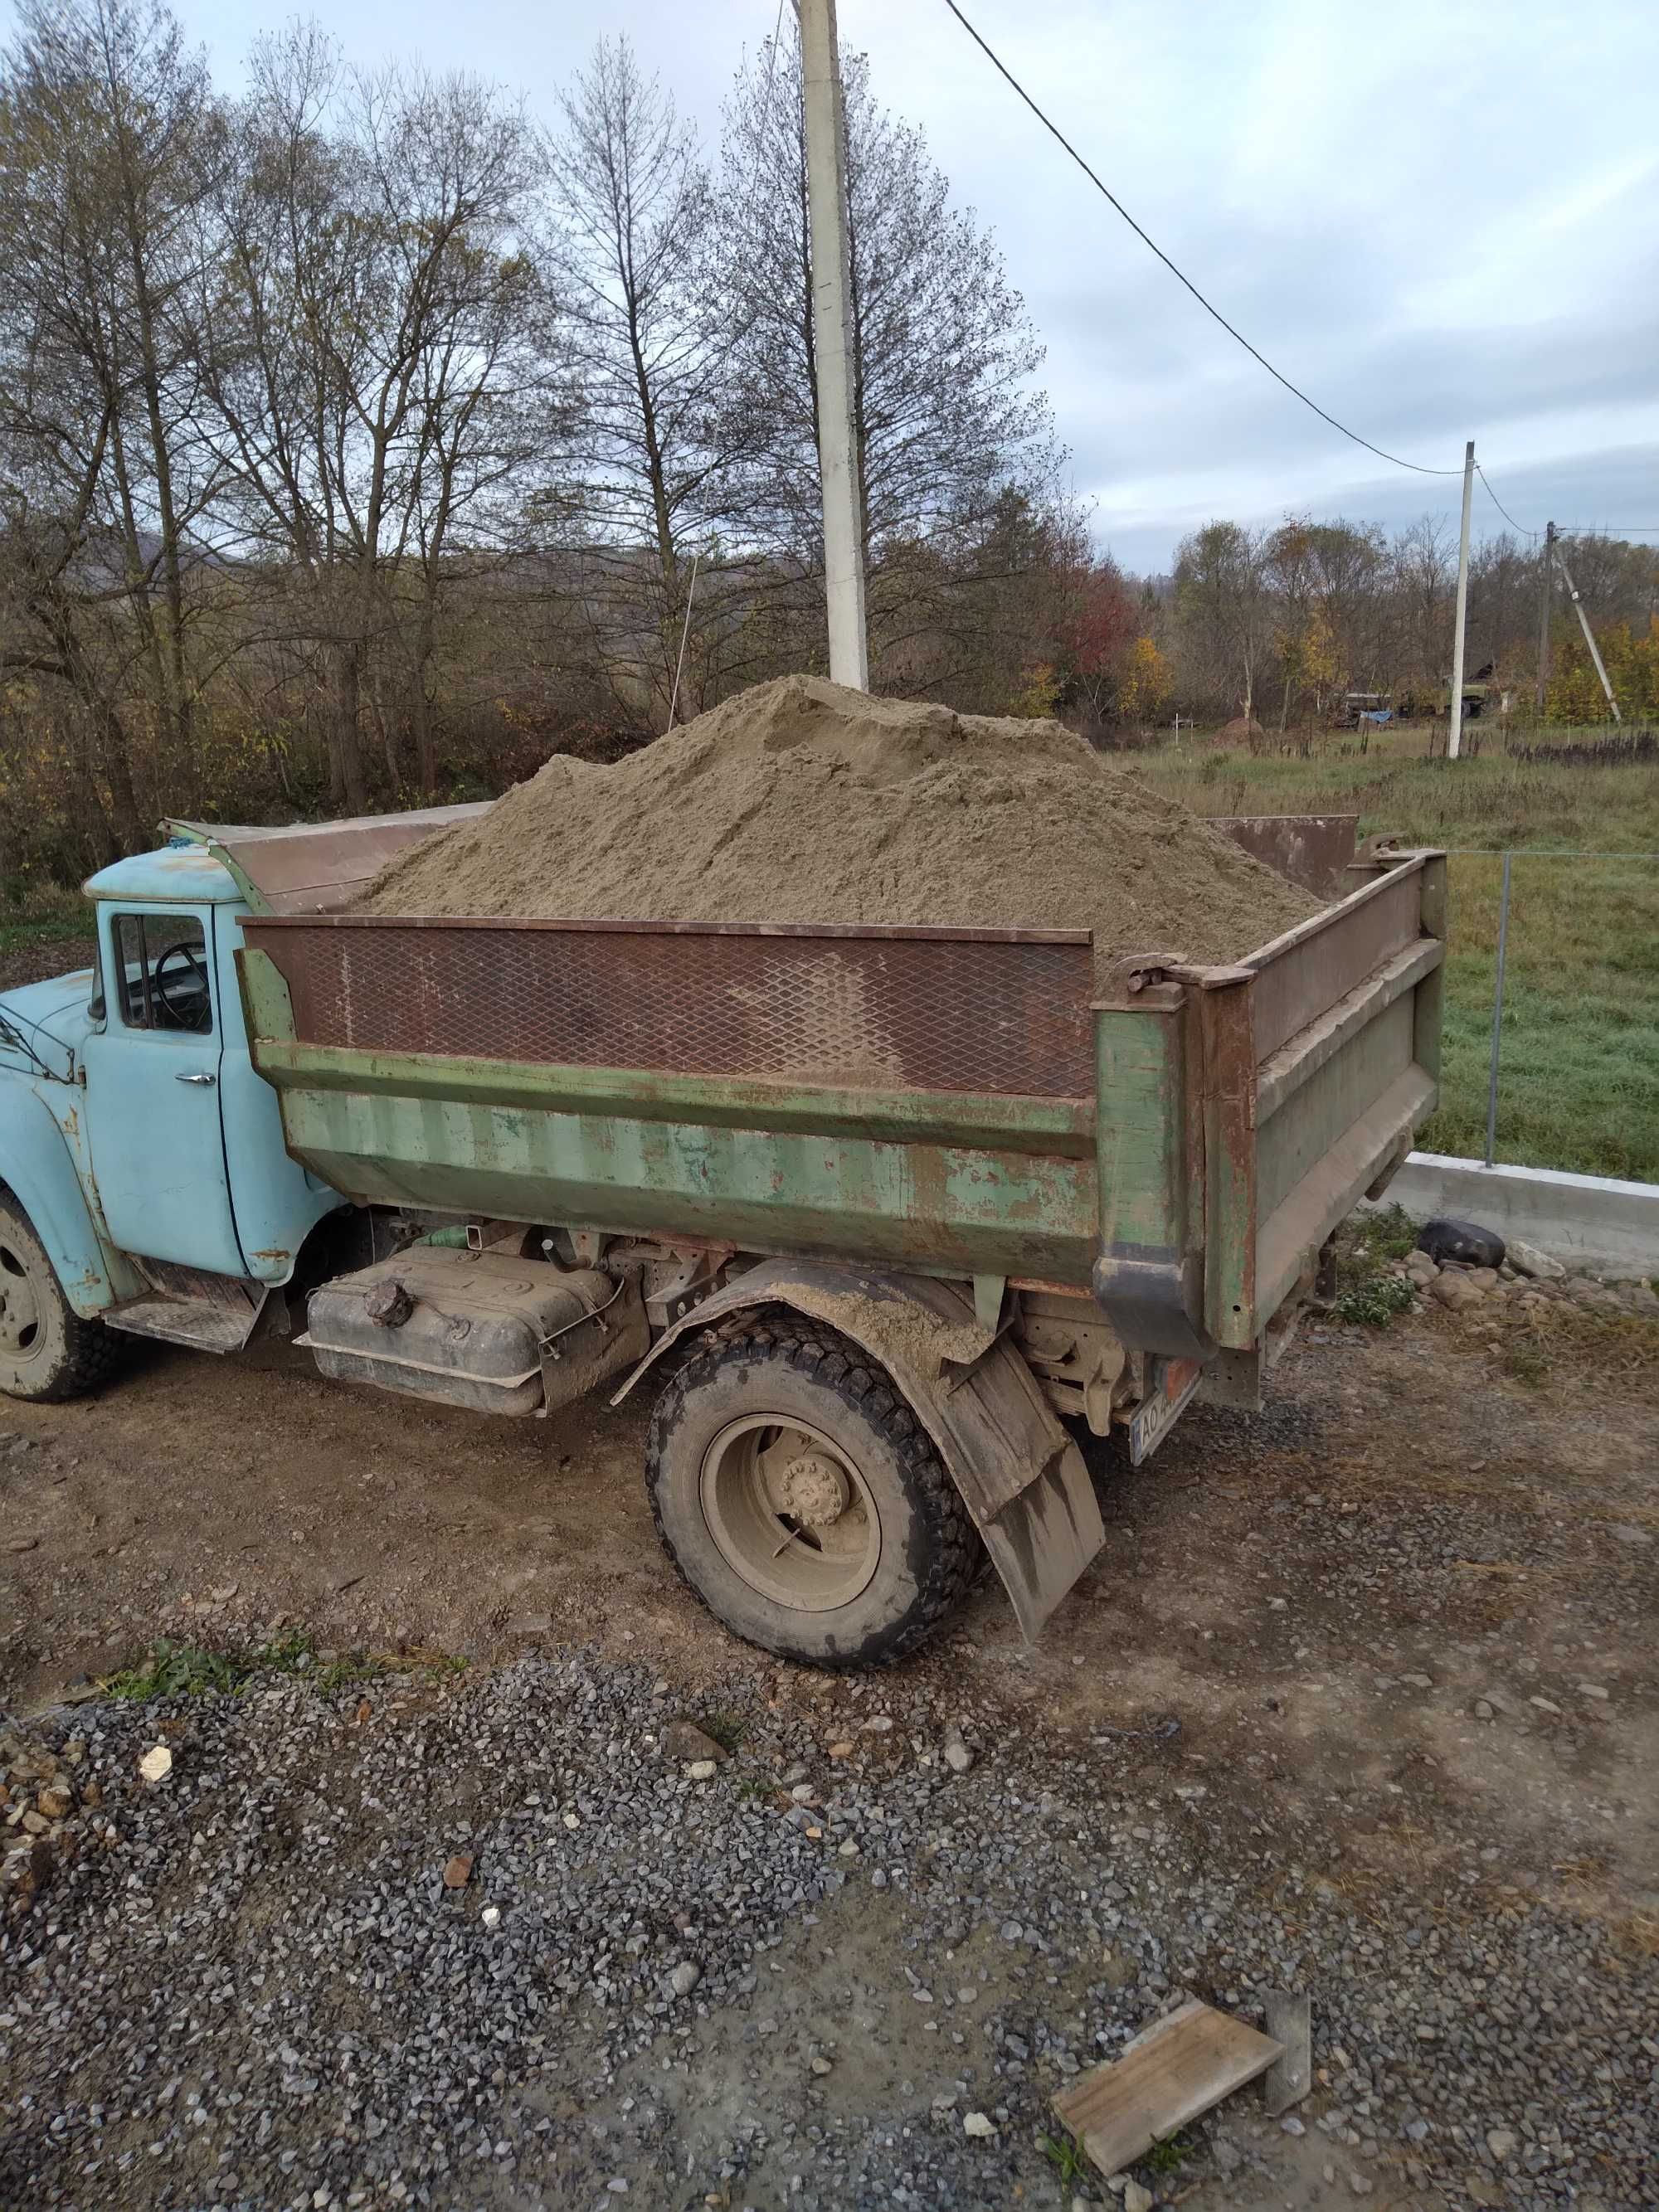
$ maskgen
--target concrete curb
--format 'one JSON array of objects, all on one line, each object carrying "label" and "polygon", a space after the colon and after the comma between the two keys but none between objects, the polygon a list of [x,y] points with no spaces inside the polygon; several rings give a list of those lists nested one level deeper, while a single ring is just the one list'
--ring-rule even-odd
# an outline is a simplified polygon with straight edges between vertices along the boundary
[{"label": "concrete curb", "polygon": [[1380,1201],[1383,1206],[1398,1205],[1415,1221],[1446,1214],[1465,1218],[1537,1246],[1575,1270],[1646,1279],[1659,1276],[1659,1185],[1502,1164],[1489,1169],[1479,1161],[1413,1152],[1408,1157]]}]

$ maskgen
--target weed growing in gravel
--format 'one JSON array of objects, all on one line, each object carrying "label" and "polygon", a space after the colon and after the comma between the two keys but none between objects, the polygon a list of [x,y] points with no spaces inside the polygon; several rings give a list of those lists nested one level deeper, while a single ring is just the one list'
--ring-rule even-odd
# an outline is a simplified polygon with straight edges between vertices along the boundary
[{"label": "weed growing in gravel", "polygon": [[1068,2136],[1061,2139],[1041,2135],[1037,2139],[1037,2147],[1054,2166],[1062,2185],[1067,2186],[1090,2179],[1092,2170],[1088,2155],[1076,2141]]},{"label": "weed growing in gravel", "polygon": [[1146,2155],[1146,2163],[1156,2174],[1168,2174],[1176,2171],[1196,2147],[1193,2138],[1182,2131],[1176,2133],[1155,2144]]},{"label": "weed growing in gravel", "polygon": [[1337,1317],[1350,1324],[1381,1327],[1411,1308],[1415,1294],[1411,1283],[1389,1274],[1378,1274],[1364,1283],[1340,1292],[1333,1306]]},{"label": "weed growing in gravel", "polygon": [[745,1734],[748,1723],[743,1717],[727,1709],[717,1709],[703,1716],[699,1724],[708,1735],[729,1754],[734,1753]]},{"label": "weed growing in gravel", "polygon": [[158,1638],[135,1664],[104,1679],[100,1686],[108,1696],[139,1703],[162,1698],[238,1694],[254,1677],[276,1674],[307,1680],[320,1694],[331,1695],[390,1673],[416,1670],[434,1677],[460,1673],[467,1662],[453,1655],[422,1653],[395,1657],[356,1651],[319,1662],[312,1635],[299,1630],[255,1647],[218,1651],[165,1638]]}]

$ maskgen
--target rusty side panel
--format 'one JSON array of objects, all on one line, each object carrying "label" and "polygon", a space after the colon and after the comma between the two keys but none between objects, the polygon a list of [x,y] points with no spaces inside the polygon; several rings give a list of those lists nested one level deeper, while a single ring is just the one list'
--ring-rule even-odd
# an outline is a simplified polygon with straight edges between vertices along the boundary
[{"label": "rusty side panel", "polygon": [[1350,887],[1344,878],[1355,857],[1358,815],[1325,814],[1307,816],[1211,817],[1210,826],[1230,838],[1253,857],[1322,899],[1335,899]]},{"label": "rusty side panel", "polygon": [[293,1005],[294,1036],[302,1043],[362,1051],[785,1079],[792,1082],[1080,1099],[1091,1095],[1094,1070],[1089,1009],[1093,964],[1087,933],[738,927],[726,925],[410,921],[351,916],[316,921],[250,920],[244,935],[280,972]]},{"label": "rusty side panel", "polygon": [[1255,973],[1255,1058],[1261,1062],[1420,933],[1420,859],[1392,871],[1339,906],[1289,932],[1243,963]]},{"label": "rusty side panel", "polygon": [[1205,1314],[1208,1332],[1218,1346],[1238,1347],[1252,1343],[1257,1333],[1255,1256],[1257,1232],[1256,1091],[1253,983],[1248,980],[1194,994],[1202,1032],[1204,1162]]}]

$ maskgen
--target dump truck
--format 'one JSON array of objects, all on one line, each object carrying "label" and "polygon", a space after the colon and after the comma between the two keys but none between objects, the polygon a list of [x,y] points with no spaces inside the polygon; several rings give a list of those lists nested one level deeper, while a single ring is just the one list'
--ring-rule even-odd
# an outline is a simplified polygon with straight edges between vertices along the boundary
[{"label": "dump truck", "polygon": [[1437,1098],[1446,868],[1437,853],[1354,852],[1352,818],[1243,823],[1232,833],[1330,901],[1310,919],[1234,965],[1193,967],[1155,946],[1097,965],[1086,931],[378,917],[342,910],[394,852],[465,813],[453,808],[283,830],[167,823],[166,844],[93,876],[96,966],[0,995],[0,1389],[47,1401],[104,1385],[134,1335],[226,1356],[284,1339],[327,1378],[503,1419],[548,1416],[587,1390],[653,1390],[644,1476],[665,1552],[690,1585],[738,1637],[803,1662],[846,1667],[895,1661],[941,1626],[988,1561],[1033,1637],[1103,1544],[1100,1492],[1118,1453],[1141,1462],[1196,1398],[1255,1408],[1343,1218],[1390,1176]]}]

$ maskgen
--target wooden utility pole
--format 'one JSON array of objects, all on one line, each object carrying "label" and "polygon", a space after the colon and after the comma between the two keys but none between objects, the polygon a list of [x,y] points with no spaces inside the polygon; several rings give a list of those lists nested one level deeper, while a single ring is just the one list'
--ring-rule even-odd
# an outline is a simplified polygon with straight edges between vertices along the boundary
[{"label": "wooden utility pole", "polygon": [[859,690],[868,690],[862,514],[854,402],[854,374],[844,116],[838,60],[835,0],[797,0],[801,39],[818,444],[822,491],[830,678]]},{"label": "wooden utility pole", "polygon": [[1448,758],[1460,757],[1473,480],[1474,460],[1474,444],[1472,440],[1467,442],[1464,468],[1448,743]]},{"label": "wooden utility pole", "polygon": [[1536,708],[1540,719],[1545,714],[1550,665],[1552,594],[1554,560],[1553,550],[1557,527],[1552,520],[1547,525],[1542,557]]}]

